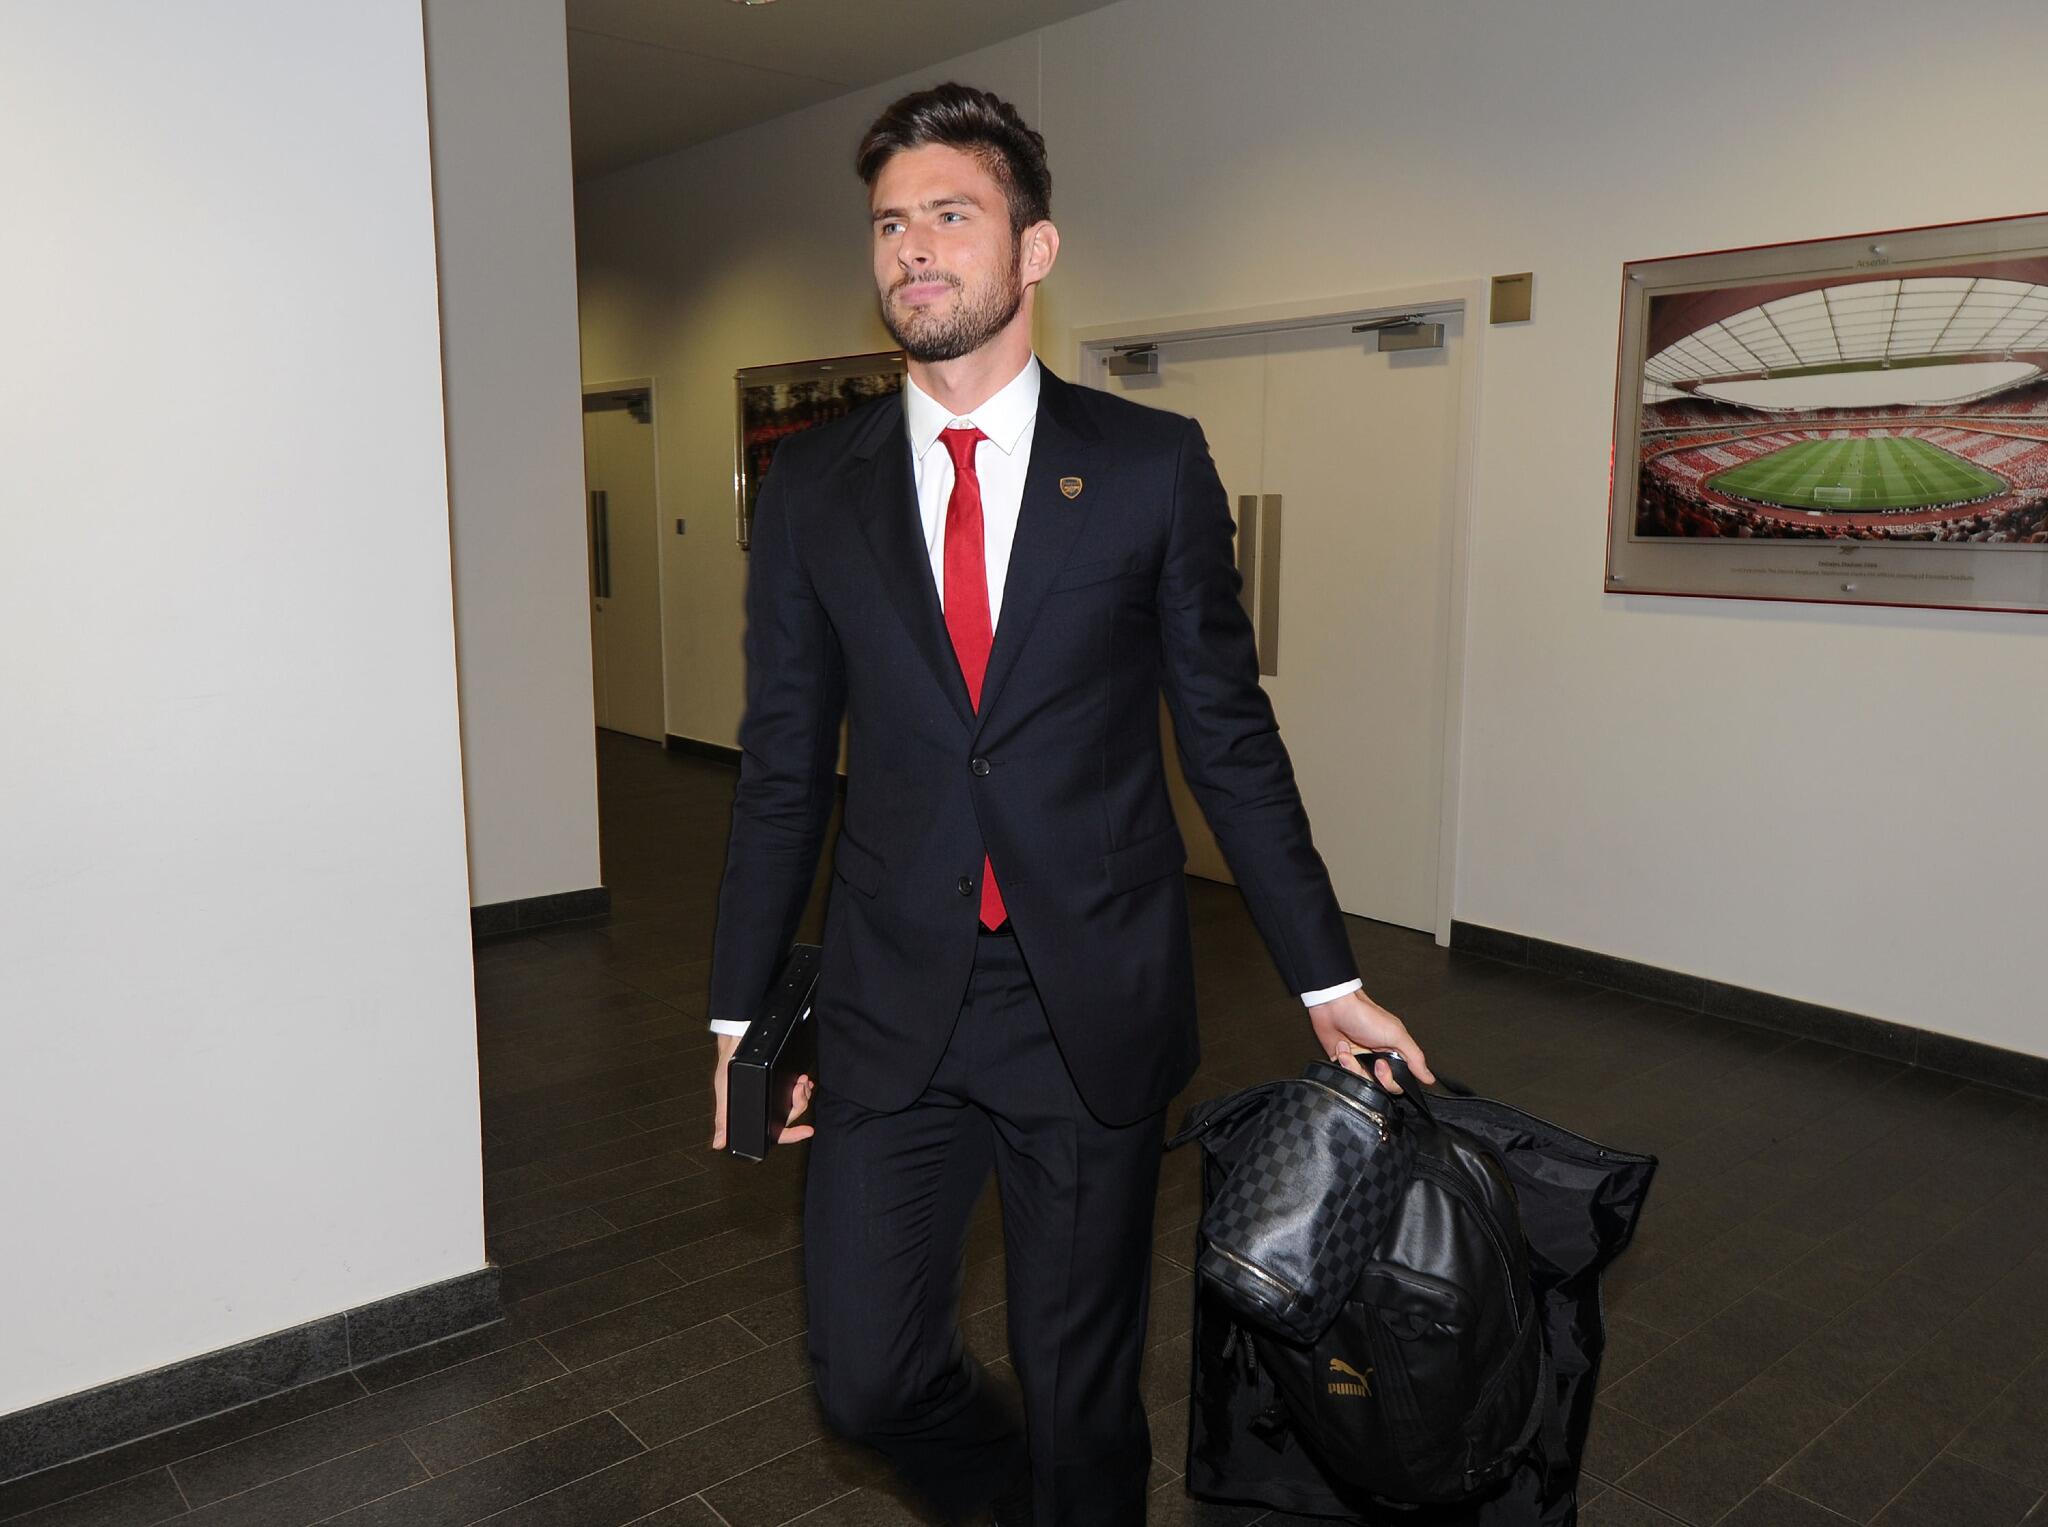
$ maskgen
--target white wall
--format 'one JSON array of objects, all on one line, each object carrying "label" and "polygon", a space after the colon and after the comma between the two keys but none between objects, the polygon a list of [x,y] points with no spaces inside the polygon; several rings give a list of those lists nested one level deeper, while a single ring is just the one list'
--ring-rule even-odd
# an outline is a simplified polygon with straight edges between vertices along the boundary
[{"label": "white wall", "polygon": [[[1041,313],[1040,352],[1071,375],[1077,328],[1533,269],[1535,321],[1488,334],[1478,452],[1456,917],[2019,1049],[2048,1054],[2038,983],[2026,967],[2043,894],[2048,807],[2035,779],[2048,741],[2048,618],[1606,597],[1601,581],[1620,265],[1630,258],[2039,210],[2048,140],[2015,117],[2043,57],[2037,0],[1967,0],[1955,5],[1727,0],[1710,12],[1671,0],[1449,0],[1426,6],[1320,0],[1127,0],[1016,42],[585,185],[579,197],[586,370],[660,378],[667,491],[707,518],[730,502],[733,367],[885,345],[867,279],[861,189],[846,166],[863,125],[898,90],[954,75],[1009,94],[1048,136],[1063,249]],[[739,720],[742,556],[726,541],[693,536],[667,550],[672,728],[729,743]]]},{"label": "white wall", "polygon": [[464,770],[472,902],[480,906],[600,885],[599,855],[565,32],[562,0],[425,0],[425,18],[439,260]]},{"label": "white wall", "polygon": [[11,128],[0,139],[9,228],[0,256],[0,687],[7,704],[0,740],[0,1126],[6,1252],[0,1263],[0,1413],[482,1267],[479,1125],[421,19],[418,0],[360,0],[345,6],[75,0],[8,7],[0,82]]}]

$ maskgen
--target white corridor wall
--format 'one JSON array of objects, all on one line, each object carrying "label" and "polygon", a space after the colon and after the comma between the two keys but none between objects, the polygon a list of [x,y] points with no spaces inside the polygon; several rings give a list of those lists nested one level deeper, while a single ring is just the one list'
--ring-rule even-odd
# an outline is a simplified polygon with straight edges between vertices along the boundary
[{"label": "white corridor wall", "polygon": [[484,906],[589,889],[601,885],[577,316],[564,0],[425,0],[444,370],[471,903]]},{"label": "white corridor wall", "polygon": [[262,0],[76,0],[5,6],[0,157],[9,228],[0,263],[0,1019],[1,1413],[481,1268],[483,1256],[475,1031],[457,712],[433,221],[420,0],[281,6]]}]

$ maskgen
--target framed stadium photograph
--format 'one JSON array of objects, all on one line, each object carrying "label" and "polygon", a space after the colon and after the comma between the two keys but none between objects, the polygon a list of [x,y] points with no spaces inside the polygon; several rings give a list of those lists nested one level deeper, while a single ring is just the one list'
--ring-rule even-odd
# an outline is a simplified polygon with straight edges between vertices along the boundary
[{"label": "framed stadium photograph", "polygon": [[840,417],[868,399],[900,391],[905,373],[904,357],[899,350],[745,368],[736,372],[737,421],[735,466],[736,540],[743,549],[750,544],[751,524],[760,484],[780,442],[788,436]]},{"label": "framed stadium photograph", "polygon": [[1631,262],[1624,270],[1605,589],[1611,592],[2048,612],[2048,214]]}]

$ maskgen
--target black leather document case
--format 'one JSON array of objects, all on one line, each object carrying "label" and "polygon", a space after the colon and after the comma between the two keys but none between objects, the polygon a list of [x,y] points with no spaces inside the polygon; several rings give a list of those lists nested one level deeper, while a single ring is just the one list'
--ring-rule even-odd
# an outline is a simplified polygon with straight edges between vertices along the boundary
[{"label": "black leather document case", "polygon": [[727,1077],[727,1150],[752,1161],[763,1159],[787,1122],[797,1077],[814,1073],[816,1051],[812,1007],[822,949],[816,944],[795,944],[729,1063]]}]

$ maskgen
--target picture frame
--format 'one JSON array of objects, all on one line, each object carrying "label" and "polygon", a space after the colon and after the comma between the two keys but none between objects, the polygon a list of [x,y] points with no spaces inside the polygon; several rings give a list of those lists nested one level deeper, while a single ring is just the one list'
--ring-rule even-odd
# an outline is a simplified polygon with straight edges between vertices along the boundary
[{"label": "picture frame", "polygon": [[737,544],[743,549],[750,545],[752,519],[760,485],[783,438],[843,416],[872,398],[899,392],[907,369],[901,351],[887,351],[741,368],[735,374],[736,433],[734,470]]},{"label": "picture frame", "polygon": [[2048,611],[2048,213],[1632,261],[1623,270],[1605,581],[1606,592],[2033,612]]}]

